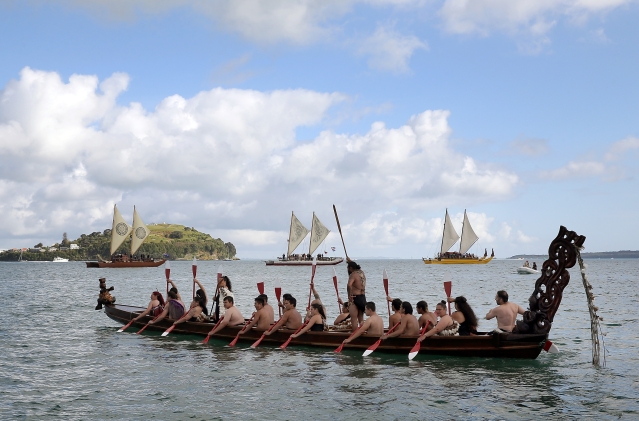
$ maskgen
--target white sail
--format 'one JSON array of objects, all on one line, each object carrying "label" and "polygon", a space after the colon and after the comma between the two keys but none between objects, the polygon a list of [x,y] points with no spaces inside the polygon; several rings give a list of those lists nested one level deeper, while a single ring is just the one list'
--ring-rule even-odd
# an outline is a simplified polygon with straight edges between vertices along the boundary
[{"label": "white sail", "polygon": [[135,254],[144,241],[148,236],[150,232],[139,216],[134,205],[133,224],[133,230],[131,244],[131,255]]},{"label": "white sail", "polygon": [[118,210],[116,205],[114,205],[114,212],[112,228],[111,233],[112,234],[111,243],[110,254],[113,255],[117,249],[123,242],[127,238],[131,231],[131,227],[127,224]]},{"label": "white sail", "polygon": [[460,245],[460,253],[463,254],[467,252],[478,239],[478,237],[472,228],[468,219],[467,215],[465,210],[464,217],[462,229],[462,233]]},{"label": "white sail", "polygon": [[459,238],[459,236],[455,230],[453,226],[449,216],[447,210],[446,211],[443,235],[441,249],[442,254],[446,252],[456,243]]},{"label": "white sail", "polygon": [[312,255],[324,240],[330,232],[319,220],[313,212],[313,216],[309,249],[309,254]]},{"label": "white sail", "polygon": [[292,213],[290,229],[288,251],[288,255],[291,255],[295,249],[302,241],[305,238],[309,231],[295,216],[294,213]]}]

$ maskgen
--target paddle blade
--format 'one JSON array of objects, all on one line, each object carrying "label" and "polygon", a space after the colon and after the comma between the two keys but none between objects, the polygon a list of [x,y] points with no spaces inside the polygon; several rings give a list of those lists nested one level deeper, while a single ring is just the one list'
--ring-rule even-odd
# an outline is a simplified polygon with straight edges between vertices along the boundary
[{"label": "paddle blade", "polygon": [[218,284],[219,282],[222,278],[222,271],[220,266],[218,266],[217,273],[217,278]]},{"label": "paddle blade", "polygon": [[385,268],[383,271],[383,283],[386,294],[388,297],[389,292],[388,285],[389,283],[388,276]]},{"label": "paddle blade", "polygon": [[196,278],[197,268],[197,261],[195,257],[194,256],[192,264],[192,268],[193,278]]},{"label": "paddle blade", "polygon": [[128,328],[129,327],[130,327],[133,322],[133,320],[130,321],[130,322],[116,332],[122,332]]},{"label": "paddle blade", "polygon": [[339,353],[343,350],[344,344],[343,342],[339,347],[334,350],[335,353]]},{"label": "paddle blade", "polygon": [[373,353],[381,343],[381,339],[380,339],[377,341],[366,350],[363,354],[363,356],[367,356]]},{"label": "paddle blade", "polygon": [[292,339],[290,336],[289,339],[279,347],[279,348],[283,350],[286,349],[286,348],[291,341]]},{"label": "paddle blade", "polygon": [[275,292],[278,303],[279,302],[281,298],[281,287],[275,287]]},{"label": "paddle blade", "polygon": [[238,340],[240,335],[239,334],[237,335],[236,336],[231,343],[229,343],[230,348],[231,347],[235,346]]},{"label": "paddle blade", "polygon": [[544,350],[545,351],[549,353],[559,353],[559,350],[557,346],[553,344],[554,343],[549,340],[548,339],[545,343],[543,348]]},{"label": "paddle blade", "polygon": [[170,273],[171,267],[170,269],[170,264],[169,260],[166,260],[165,265],[165,276],[167,280],[170,279]]},{"label": "paddle blade", "polygon": [[444,286],[447,297],[450,297],[452,293],[452,281],[445,281],[444,284]]},{"label": "paddle blade", "polygon": [[160,335],[163,337],[166,336],[174,329],[176,325],[173,325],[170,327]]},{"label": "paddle blade", "polygon": [[264,294],[264,282],[258,282],[257,284],[257,288],[260,294]]},{"label": "paddle blade", "polygon": [[264,333],[261,337],[250,346],[252,348],[256,348],[261,342],[264,338],[265,337]]},{"label": "paddle blade", "polygon": [[417,342],[413,347],[409,353],[409,360],[413,360],[418,354],[421,347],[421,343],[419,342]]},{"label": "paddle blade", "polygon": [[205,339],[202,342],[202,344],[207,344],[210,338],[210,337],[208,334]]}]

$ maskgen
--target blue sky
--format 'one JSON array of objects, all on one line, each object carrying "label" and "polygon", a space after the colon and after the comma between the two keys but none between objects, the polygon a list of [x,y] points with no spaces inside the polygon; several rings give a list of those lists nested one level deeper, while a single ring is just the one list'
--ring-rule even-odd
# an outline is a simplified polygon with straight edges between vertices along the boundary
[{"label": "blue sky", "polygon": [[[587,251],[637,249],[637,178],[639,150],[638,2],[625,0],[506,1],[498,0],[287,2],[170,0],[118,2],[70,1],[0,1],[0,200],[0,249],[58,241],[65,230],[72,237],[109,227],[114,203],[126,214],[135,203],[144,221],[183,223],[235,243],[241,257],[271,257],[285,248],[290,210],[309,226],[313,210],[335,232],[330,204],[339,206],[349,252],[356,256],[425,256],[436,252],[444,210],[448,207],[459,232],[464,208],[480,238],[478,247],[494,247],[498,256],[545,252],[560,223],[588,237]],[[340,243],[331,233],[326,246]]]}]

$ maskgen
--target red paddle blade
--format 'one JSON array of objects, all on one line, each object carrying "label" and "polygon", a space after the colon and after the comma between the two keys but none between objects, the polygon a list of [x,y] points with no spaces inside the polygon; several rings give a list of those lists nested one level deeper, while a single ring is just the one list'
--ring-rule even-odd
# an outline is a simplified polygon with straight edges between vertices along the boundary
[{"label": "red paddle blade", "polygon": [[235,346],[238,340],[240,335],[239,334],[237,335],[236,336],[231,343],[229,343],[230,348],[231,347]]},{"label": "red paddle blade", "polygon": [[385,291],[387,296],[388,296],[388,279],[386,278],[384,278],[383,281]]},{"label": "red paddle blade", "polygon": [[170,279],[170,269],[171,271],[169,260],[166,260],[165,265],[165,275],[166,279]]},{"label": "red paddle blade", "polygon": [[264,282],[258,282],[257,285],[258,290],[260,294],[264,294]]},{"label": "red paddle blade", "polygon": [[176,325],[173,325],[170,327],[160,335],[162,336],[166,336],[174,329]]},{"label": "red paddle blade", "polygon": [[543,348],[544,350],[545,351],[549,353],[558,353],[559,351],[558,347],[555,345],[554,345],[552,341],[548,340],[545,343]]},{"label": "red paddle blade", "polygon": [[343,350],[344,344],[343,342],[339,347],[334,350],[335,353],[339,353]]},{"label": "red paddle blade", "polygon": [[210,338],[210,337],[208,334],[205,339],[202,342],[202,344],[207,344]]},{"label": "red paddle blade", "polygon": [[281,298],[281,288],[277,288],[276,286],[275,291],[276,297],[278,301],[279,302]]},{"label": "red paddle blade", "polygon": [[122,332],[128,328],[129,327],[130,327],[133,322],[133,320],[130,321],[130,322],[116,332]]},{"label": "red paddle blade", "polygon": [[338,281],[337,276],[333,276],[333,280],[334,286],[336,291],[338,291]]},{"label": "red paddle blade", "polygon": [[263,339],[264,339],[265,335],[263,333],[263,335],[249,347],[254,348],[255,348],[260,344]]},{"label": "red paddle blade", "polygon": [[286,348],[291,341],[292,339],[290,336],[289,339],[283,344],[279,347],[279,348],[283,350],[284,349]]},{"label": "red paddle blade", "polygon": [[452,281],[445,281],[444,284],[444,286],[447,297],[450,297],[452,292]]},{"label": "red paddle blade", "polygon": [[381,343],[381,339],[379,339],[372,345],[363,353],[363,356],[367,356],[374,352]]},{"label": "red paddle blade", "polygon": [[418,354],[421,347],[421,343],[420,342],[416,342],[416,343],[413,347],[409,353],[409,360],[411,360],[415,358]]}]

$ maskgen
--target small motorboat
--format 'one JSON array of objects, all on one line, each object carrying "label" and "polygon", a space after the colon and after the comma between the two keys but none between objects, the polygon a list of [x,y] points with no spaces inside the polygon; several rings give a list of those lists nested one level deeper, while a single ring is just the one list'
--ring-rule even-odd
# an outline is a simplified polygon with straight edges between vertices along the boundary
[{"label": "small motorboat", "polygon": [[541,272],[538,270],[534,269],[530,267],[523,266],[518,268],[517,269],[517,273],[520,274],[538,274]]},{"label": "small motorboat", "polygon": [[69,259],[67,258],[58,257],[54,257],[53,262],[69,262]]}]

